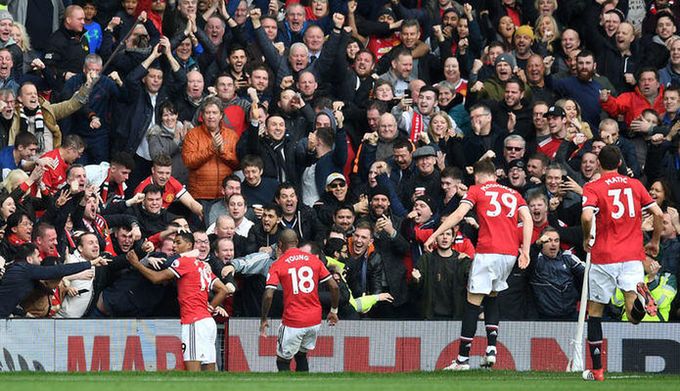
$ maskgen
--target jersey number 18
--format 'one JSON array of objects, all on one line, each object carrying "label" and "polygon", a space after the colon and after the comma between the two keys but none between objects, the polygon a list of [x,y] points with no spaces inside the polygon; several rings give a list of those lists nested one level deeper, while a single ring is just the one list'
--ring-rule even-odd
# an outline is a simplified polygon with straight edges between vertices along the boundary
[{"label": "jersey number 18", "polygon": [[315,286],[315,283],[313,277],[313,271],[311,267],[307,266],[303,266],[298,269],[294,268],[288,268],[288,274],[290,274],[292,282],[293,294],[298,294],[301,292],[307,294],[312,292]]}]

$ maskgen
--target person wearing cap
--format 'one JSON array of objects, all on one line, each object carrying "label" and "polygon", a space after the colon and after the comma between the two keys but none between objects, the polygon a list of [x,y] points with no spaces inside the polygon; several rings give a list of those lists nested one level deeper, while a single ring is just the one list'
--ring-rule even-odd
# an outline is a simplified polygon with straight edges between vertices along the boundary
[{"label": "person wearing cap", "polygon": [[[505,87],[505,83],[513,77],[515,68],[518,66],[513,55],[508,53],[503,53],[498,56],[494,62],[495,74],[483,82],[483,88],[479,91],[469,90],[477,93],[471,94],[471,98],[476,98],[476,101],[487,99],[499,102],[504,99]],[[524,95],[525,99],[530,100],[531,98],[531,90],[525,82],[525,90]]]},{"label": "person wearing cap", "polygon": [[364,214],[368,213],[368,203],[364,200],[357,200],[353,193],[349,191],[348,183],[343,174],[339,172],[333,172],[326,177],[325,184],[325,192],[322,193],[319,199],[313,206],[319,220],[324,226],[329,227],[333,226],[333,219],[335,211],[340,207],[345,205],[350,207],[358,214]]},{"label": "person wearing cap", "polygon": [[504,184],[520,193],[524,198],[530,189],[537,186],[537,185],[527,181],[527,174],[526,163],[521,159],[516,159],[509,162],[508,167],[507,178],[499,180],[499,183]]},{"label": "person wearing cap", "polygon": [[544,115],[548,123],[548,128],[550,131],[550,137],[539,142],[537,146],[537,151],[545,155],[552,160],[555,156],[562,142],[566,135],[566,114],[560,106],[555,105],[550,107]]},{"label": "person wearing cap", "polygon": [[433,146],[427,145],[416,149],[412,155],[415,162],[416,169],[413,176],[406,182],[402,188],[401,198],[403,205],[408,209],[412,209],[415,198],[423,195],[427,195],[434,199],[441,199],[440,175],[437,166],[437,152]]},{"label": "person wearing cap", "polygon": [[534,33],[532,27],[528,25],[522,25],[517,28],[513,36],[513,41],[515,49],[512,52],[518,67],[522,69],[526,69],[527,61],[532,54],[532,46],[534,38]]},{"label": "person wearing cap", "polygon": [[[11,14],[8,11],[4,10],[0,12],[0,48],[8,50],[11,56],[12,62],[14,66],[10,68],[12,72],[12,78],[17,79],[23,72],[22,66],[23,62],[23,53],[20,47],[19,47],[11,36],[12,31],[12,27],[14,20]],[[14,93],[16,94],[16,89],[14,89]]]},{"label": "person wearing cap", "polygon": [[417,196],[413,204],[413,208],[403,221],[400,230],[405,239],[411,244],[411,249],[410,260],[413,266],[417,266],[420,258],[425,252],[423,245],[434,231],[439,221],[439,216],[437,213],[437,204],[430,196],[426,195]]}]

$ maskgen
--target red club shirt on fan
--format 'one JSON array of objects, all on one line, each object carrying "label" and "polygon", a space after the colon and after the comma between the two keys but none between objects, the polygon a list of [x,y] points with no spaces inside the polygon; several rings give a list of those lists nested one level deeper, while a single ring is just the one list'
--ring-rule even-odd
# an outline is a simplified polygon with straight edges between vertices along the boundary
[{"label": "red club shirt on fan", "polygon": [[518,219],[518,209],[527,207],[526,202],[517,191],[493,181],[478,185],[473,185],[461,202],[467,203],[476,209],[477,220],[480,227],[476,251],[480,254],[500,254],[517,256],[520,243],[517,233]]},{"label": "red club shirt on fan", "polygon": [[[185,186],[180,183],[177,179],[171,176],[164,187],[164,191],[162,197],[162,207],[166,209],[176,200],[182,197],[187,191]],[[149,176],[143,181],[135,188],[135,194],[143,192],[144,188],[148,185],[153,183],[152,176]]]},{"label": "red club shirt on fan", "polygon": [[600,179],[586,184],[583,188],[583,208],[593,208],[596,214],[595,224],[596,228],[594,244],[591,251],[592,263],[597,264],[606,264],[645,259],[641,226],[642,218],[642,211],[652,206],[655,202],[644,187],[638,180],[611,171],[602,175]]},{"label": "red club shirt on fan", "polygon": [[201,261],[194,257],[180,257],[173,262],[169,269],[174,273],[178,280],[177,284],[178,296],[178,300],[180,308],[180,324],[190,324],[202,319],[207,318],[212,316],[208,308],[209,291],[211,290],[216,278],[212,272],[208,263]]},{"label": "red club shirt on fan", "polygon": [[41,158],[52,158],[56,165],[47,165],[42,178],[42,183],[43,187],[42,192],[43,195],[54,195],[63,184],[67,181],[67,177],[66,173],[69,166],[63,159],[59,151],[59,147],[42,155]]},{"label": "red club shirt on fan", "polygon": [[270,268],[266,283],[267,288],[276,288],[279,284],[283,287],[284,301],[284,310],[282,322],[285,326],[299,328],[315,326],[320,323],[322,310],[318,294],[318,285],[332,277],[319,258],[311,254],[303,252],[297,249],[290,249],[283,254]]}]

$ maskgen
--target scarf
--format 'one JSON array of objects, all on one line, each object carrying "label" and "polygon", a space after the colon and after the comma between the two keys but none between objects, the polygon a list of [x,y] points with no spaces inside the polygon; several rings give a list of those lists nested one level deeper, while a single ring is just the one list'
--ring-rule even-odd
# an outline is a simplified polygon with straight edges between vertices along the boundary
[{"label": "scarf", "polygon": [[21,239],[20,239],[16,233],[10,233],[7,237],[8,242],[13,246],[19,246],[23,244],[28,243],[29,242]]},{"label": "scarf", "polygon": [[[38,151],[45,151],[45,143],[44,134],[45,126],[43,114],[40,105],[34,110],[29,110],[22,106],[20,109],[20,131],[28,131],[34,134],[38,140]],[[34,131],[30,131],[32,126]]]}]

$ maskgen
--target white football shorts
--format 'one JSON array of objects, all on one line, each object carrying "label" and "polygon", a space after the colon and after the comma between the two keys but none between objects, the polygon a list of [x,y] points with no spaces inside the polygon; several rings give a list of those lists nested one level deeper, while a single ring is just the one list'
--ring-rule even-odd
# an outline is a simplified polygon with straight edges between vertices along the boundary
[{"label": "white football shorts", "polygon": [[507,279],[510,274],[518,257],[512,255],[496,254],[481,254],[477,253],[472,263],[468,285],[468,292],[476,294],[483,294],[487,295],[493,292],[499,292],[508,288]]},{"label": "white football shorts", "polygon": [[183,356],[184,361],[199,361],[203,364],[211,364],[216,362],[216,348],[215,343],[217,330],[215,321],[212,317],[208,317],[189,324],[181,324],[181,333]]},{"label": "white football shorts", "polygon": [[290,360],[299,352],[307,353],[306,352],[314,349],[320,327],[320,324],[313,326],[302,328],[297,328],[286,326],[282,324],[278,328],[277,349],[277,356],[287,360]]},{"label": "white football shorts", "polygon": [[599,303],[605,304],[609,303],[617,287],[625,292],[630,291],[635,292],[637,284],[644,281],[644,268],[641,261],[627,261],[618,263],[604,264],[591,264],[588,281],[589,293],[589,300]]}]

